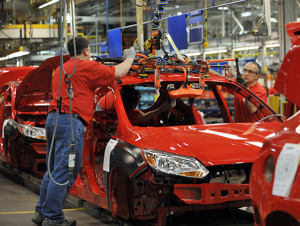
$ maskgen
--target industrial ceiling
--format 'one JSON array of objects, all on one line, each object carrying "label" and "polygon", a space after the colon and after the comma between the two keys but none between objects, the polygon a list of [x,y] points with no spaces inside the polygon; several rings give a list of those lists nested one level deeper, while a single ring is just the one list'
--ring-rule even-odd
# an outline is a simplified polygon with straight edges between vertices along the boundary
[{"label": "industrial ceiling", "polygon": [[[261,16],[262,14],[262,0],[206,0],[184,0],[169,0],[167,5],[164,7],[165,11],[163,18],[189,12],[207,7],[207,22],[208,38],[214,42],[222,45],[233,44],[231,43],[244,40],[253,42],[258,40],[251,36],[251,31]],[[52,38],[50,32],[50,27],[57,23],[58,27],[53,27],[53,29],[59,30],[59,20],[60,2],[56,3],[51,17],[41,21],[36,22],[32,21],[26,21],[16,13],[16,3],[19,1],[26,5],[30,5],[31,0],[0,0],[1,21],[0,34],[0,44],[3,50],[0,54],[0,57],[10,52],[14,51],[21,45],[28,46],[31,51],[36,54],[42,50],[49,51],[59,47],[59,41],[57,31],[53,31]],[[129,33],[136,33],[136,27],[126,29],[136,23],[136,8],[130,0],[111,0],[107,1],[103,0],[77,0],[75,3],[76,20],[77,32],[85,35],[92,36],[97,35],[97,41],[101,41],[106,39],[107,25],[107,17],[108,19],[109,29],[120,27],[126,27],[122,30],[124,34]],[[50,37],[38,38],[30,38],[30,34],[24,41],[18,31],[17,38],[11,36],[7,27],[17,24],[27,24],[27,30],[31,28],[31,34],[37,34],[33,25],[49,25],[49,31]],[[273,0],[271,4],[273,22],[272,23],[272,29],[278,29],[277,20],[278,22],[278,0]],[[150,3],[144,8],[143,15],[144,22],[150,21],[144,28],[151,26],[151,10]],[[226,28],[225,34],[222,35],[222,19]],[[152,12],[156,10],[156,1],[153,0]],[[163,30],[168,28],[163,25]],[[37,2],[46,0],[36,0]],[[222,39],[227,40],[222,42]]]}]

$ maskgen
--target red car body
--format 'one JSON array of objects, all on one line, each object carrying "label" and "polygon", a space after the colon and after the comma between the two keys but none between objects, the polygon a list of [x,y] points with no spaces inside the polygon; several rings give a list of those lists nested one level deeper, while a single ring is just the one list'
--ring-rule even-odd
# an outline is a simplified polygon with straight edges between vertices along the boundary
[{"label": "red car body", "polygon": [[[260,106],[258,114],[263,118],[276,113],[241,85],[227,78],[212,75],[205,78],[205,85],[214,93],[216,102],[219,106],[219,113],[222,119],[220,124],[205,124],[194,106],[183,103],[188,98],[178,98],[176,107],[171,111],[161,115],[145,124],[134,124],[129,121],[125,111],[120,92],[123,86],[146,87],[153,87],[155,83],[155,74],[148,74],[147,78],[139,78],[138,74],[132,72],[131,76],[127,76],[121,79],[111,88],[114,92],[114,98],[116,114],[103,111],[94,113],[94,120],[88,128],[85,139],[83,162],[83,167],[70,193],[110,211],[114,216],[118,216],[128,220],[147,220],[160,225],[165,224],[168,214],[179,212],[246,206],[250,204],[248,179],[250,175],[250,169],[265,136],[273,132],[281,125],[280,118],[267,118],[265,122],[257,123],[233,123],[229,108],[219,88],[223,87],[234,92],[238,92],[245,97],[249,95],[254,98],[249,98],[256,106]],[[157,100],[146,112],[157,108],[167,101],[167,86],[172,84],[178,89],[186,79],[183,71],[173,71],[160,73],[160,96]],[[204,167],[198,178],[191,176],[192,172],[176,173],[170,169],[176,158],[186,160]],[[199,82],[199,74],[190,74],[189,82]],[[104,94],[100,89],[95,99],[95,105]],[[115,144],[114,148],[107,150],[107,143],[112,140]],[[169,167],[158,167],[160,160]],[[200,176],[209,171],[208,175]],[[108,170],[103,170],[106,166]]]},{"label": "red car body", "polygon": [[[253,202],[255,221],[255,225],[260,226],[277,226],[281,225],[292,226],[300,224],[300,196],[299,192],[300,188],[300,168],[298,167],[288,195],[282,195],[274,192],[275,175],[279,173],[276,167],[279,163],[278,159],[282,152],[286,153],[284,146],[287,144],[298,145],[299,153],[300,133],[300,113],[299,111],[287,120],[277,132],[266,138],[263,146],[259,153],[257,159],[252,166],[250,185],[250,191]],[[289,104],[286,111],[288,117],[293,114],[294,106],[300,106],[300,97],[299,86],[300,77],[298,71],[298,59],[300,52],[300,40],[299,36],[300,30],[300,22],[294,22],[285,25],[292,42],[291,48],[285,57],[280,69],[276,83],[275,88],[289,99]],[[285,166],[287,171],[291,162]],[[281,158],[279,164],[283,164]]]},{"label": "red car body", "polygon": [[[15,118],[16,112],[14,108],[15,99],[16,95],[16,90],[19,85],[27,74],[31,71],[35,69],[35,67],[23,66],[25,67],[15,67],[1,68],[0,71],[0,85],[1,83],[0,94],[1,98],[0,109],[1,114],[0,115],[0,128],[4,127],[3,126],[3,123],[6,118]],[[1,142],[0,159],[4,160],[10,164],[12,164],[12,160],[9,155],[4,149],[3,146],[3,131],[1,128],[0,134],[1,132],[1,136],[0,138]]]},{"label": "red car body", "polygon": [[[44,126],[48,112],[49,103],[52,98],[50,90],[51,84],[52,73],[59,65],[60,61],[60,57],[55,57],[47,60],[38,67],[26,67],[6,68],[1,70],[9,72],[1,74],[0,81],[4,83],[0,89],[4,97],[3,101],[0,106],[0,116],[1,136],[1,152],[0,159],[17,168],[24,169],[28,169],[32,170],[35,176],[42,176],[46,169],[45,163],[46,153],[45,149],[46,145]],[[65,57],[66,61],[70,57]]]},{"label": "red car body", "polygon": [[[226,77],[203,74],[201,65],[182,64],[175,61],[160,68],[161,72],[157,73],[158,60],[142,58],[134,64],[130,72],[108,89],[98,89],[95,94],[93,121],[88,126],[85,136],[82,168],[70,193],[97,206],[109,210],[113,215],[128,220],[142,220],[161,225],[165,224],[169,214],[181,212],[225,208],[235,208],[251,205],[249,190],[249,182],[251,166],[257,155],[265,136],[275,132],[282,125],[282,118],[277,116],[269,117],[276,114],[269,106],[240,84]],[[45,153],[46,143],[36,136],[30,139],[18,130],[10,131],[8,127],[24,127],[22,123],[26,122],[28,135],[32,135],[33,131],[38,131],[41,135],[46,117],[46,108],[49,103],[53,64],[43,73],[32,73],[25,78],[16,93],[15,107],[17,114],[4,129],[4,140],[18,137],[22,137],[18,142],[24,146],[29,145],[32,154],[27,154],[27,162],[43,161],[40,154]],[[176,97],[176,106],[171,110],[163,113],[149,121],[144,123],[130,121],[127,116],[121,94],[121,89],[126,86],[131,86],[144,91],[156,87],[160,94],[155,102],[149,108],[141,110],[147,112],[158,108],[169,100],[169,95]],[[232,116],[233,98],[227,98],[223,90],[242,95],[258,107],[258,114],[263,121],[254,123],[241,122],[235,123]],[[98,100],[107,94],[108,90],[112,90],[115,112],[97,110]],[[200,99],[203,88],[214,94],[208,99]],[[15,155],[16,162],[21,162],[23,155]],[[197,110],[203,111],[206,115],[204,120]],[[168,87],[174,87],[172,95],[168,91]],[[6,149],[13,153],[12,147],[8,145]],[[26,165],[17,165],[20,169]],[[203,87],[199,87],[200,80]]]}]

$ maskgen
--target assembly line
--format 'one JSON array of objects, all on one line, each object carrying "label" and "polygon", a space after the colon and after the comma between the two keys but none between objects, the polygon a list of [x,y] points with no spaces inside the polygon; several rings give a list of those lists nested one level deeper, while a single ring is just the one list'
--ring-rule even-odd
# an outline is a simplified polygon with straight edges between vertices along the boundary
[{"label": "assembly line", "polygon": [[[59,40],[60,48],[59,54],[49,57],[38,65],[17,65],[0,67],[0,173],[0,183],[7,196],[13,197],[8,209],[0,208],[0,225],[71,225],[149,225],[216,225],[295,226],[300,225],[300,207],[298,190],[300,185],[299,169],[300,149],[300,102],[298,64],[300,22],[293,21],[286,24],[285,28],[291,41],[291,46],[280,64],[274,83],[278,99],[285,100],[279,111],[271,100],[270,89],[263,85],[260,79],[266,68],[255,60],[244,60],[237,56],[225,57],[218,54],[210,58],[192,57],[182,52],[176,38],[166,31],[162,23],[170,1],[157,0],[155,6],[153,1],[130,0],[134,7],[153,10],[150,31],[142,44],[143,35],[138,33],[133,45],[122,49],[120,57],[109,47],[108,56],[92,55],[93,45],[87,37],[70,36],[68,40],[62,35]],[[23,194],[29,195],[27,188],[35,193],[28,203],[20,198],[20,207],[9,190],[15,190],[18,195]],[[260,22],[253,32],[253,36],[268,36],[268,25]],[[52,1],[30,1],[30,7],[51,7]],[[194,12],[198,24],[198,13],[206,17],[204,23],[207,27],[207,0],[202,13]],[[61,16],[67,2],[57,0]],[[266,0],[263,6],[266,20],[270,3]],[[14,222],[13,216],[21,214],[25,219],[22,224],[20,220]],[[70,12],[78,2],[70,0]],[[74,35],[76,27],[72,23],[69,28]],[[8,178],[26,187],[15,186]],[[241,3],[229,1],[219,6]],[[208,48],[207,32],[206,41],[200,44]],[[113,37],[107,41],[118,45]],[[137,29],[144,24],[137,20]],[[66,41],[67,53],[63,49]],[[212,1],[212,8],[218,2]],[[59,32],[64,33],[62,25]]]}]

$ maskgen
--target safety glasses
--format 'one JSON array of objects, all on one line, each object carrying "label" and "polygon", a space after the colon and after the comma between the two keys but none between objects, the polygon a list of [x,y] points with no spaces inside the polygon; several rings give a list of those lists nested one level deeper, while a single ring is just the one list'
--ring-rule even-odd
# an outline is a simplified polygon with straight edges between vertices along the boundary
[{"label": "safety glasses", "polygon": [[256,72],[251,70],[245,69],[243,69],[243,73],[249,72],[247,73],[251,74],[259,74]]}]

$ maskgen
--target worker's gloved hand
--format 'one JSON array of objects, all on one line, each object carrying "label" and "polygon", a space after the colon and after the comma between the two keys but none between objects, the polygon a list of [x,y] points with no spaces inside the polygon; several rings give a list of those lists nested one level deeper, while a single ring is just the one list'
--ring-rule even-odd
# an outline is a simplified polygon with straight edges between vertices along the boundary
[{"label": "worker's gloved hand", "polygon": [[236,78],[236,82],[237,82],[246,87],[247,89],[248,87],[248,86],[246,82],[243,78]]},{"label": "worker's gloved hand", "polygon": [[134,48],[132,47],[129,49],[125,49],[123,52],[123,58],[125,58],[126,59],[131,57],[131,58],[135,59],[135,57],[136,53]]}]

